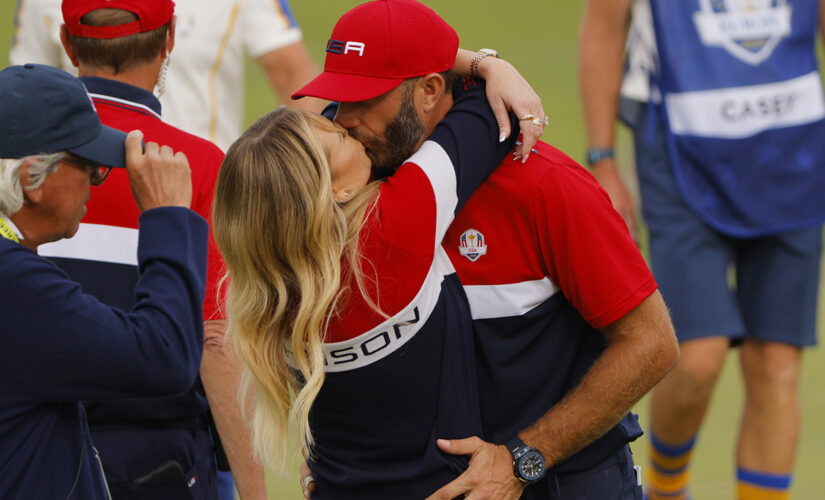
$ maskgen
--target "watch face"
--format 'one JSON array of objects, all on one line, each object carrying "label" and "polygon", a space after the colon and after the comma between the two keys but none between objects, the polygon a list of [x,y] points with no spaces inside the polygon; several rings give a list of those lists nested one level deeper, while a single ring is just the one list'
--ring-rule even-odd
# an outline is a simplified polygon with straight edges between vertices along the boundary
[{"label": "watch face", "polygon": [[529,482],[537,481],[544,476],[546,469],[545,461],[542,455],[534,451],[526,453],[519,461],[518,468],[520,474],[523,479]]}]

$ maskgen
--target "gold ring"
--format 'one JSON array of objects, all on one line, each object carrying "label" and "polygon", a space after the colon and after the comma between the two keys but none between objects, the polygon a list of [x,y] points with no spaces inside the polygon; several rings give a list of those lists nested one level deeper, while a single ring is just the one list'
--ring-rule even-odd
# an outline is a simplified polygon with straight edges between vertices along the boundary
[{"label": "gold ring", "polygon": [[546,126],[549,125],[549,117],[545,115],[544,119],[534,118],[532,118],[532,122],[536,125],[542,125],[542,124]]},{"label": "gold ring", "polygon": [[530,113],[528,113],[519,118],[519,121],[532,120],[534,120],[534,115]]}]

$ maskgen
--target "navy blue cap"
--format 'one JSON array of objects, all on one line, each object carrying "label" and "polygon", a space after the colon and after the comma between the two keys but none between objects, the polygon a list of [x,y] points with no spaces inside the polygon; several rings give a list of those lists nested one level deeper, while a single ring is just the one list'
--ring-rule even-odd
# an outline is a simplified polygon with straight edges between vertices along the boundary
[{"label": "navy blue cap", "polygon": [[0,107],[0,157],[8,159],[67,151],[98,164],[109,167],[125,167],[125,132],[102,125],[90,97],[81,81],[63,70],[39,64],[27,64],[22,66],[12,66],[0,71],[0,94],[4,103]]}]

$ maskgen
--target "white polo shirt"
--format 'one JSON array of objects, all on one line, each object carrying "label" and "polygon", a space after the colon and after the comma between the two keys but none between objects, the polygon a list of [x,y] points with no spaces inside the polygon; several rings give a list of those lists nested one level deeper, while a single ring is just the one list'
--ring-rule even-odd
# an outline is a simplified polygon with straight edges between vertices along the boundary
[{"label": "white polo shirt", "polygon": [[[632,23],[628,34],[626,51],[627,55],[627,65],[621,89],[621,96],[629,99],[644,102],[648,101],[651,91],[650,76],[658,71],[658,54],[649,0],[634,0],[632,6]],[[653,102],[660,102],[659,89],[653,88]]]}]

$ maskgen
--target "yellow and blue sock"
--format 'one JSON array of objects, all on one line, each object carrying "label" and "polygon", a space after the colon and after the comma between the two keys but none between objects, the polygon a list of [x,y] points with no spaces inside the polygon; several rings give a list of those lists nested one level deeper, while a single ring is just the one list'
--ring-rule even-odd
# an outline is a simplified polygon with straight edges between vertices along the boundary
[{"label": "yellow and blue sock", "polygon": [[696,440],[695,436],[680,445],[671,445],[665,444],[658,440],[651,431],[650,436],[649,452],[651,464],[647,476],[648,481],[646,497],[652,500],[688,500],[687,488],[690,476],[688,467],[693,448]]},{"label": "yellow and blue sock", "polygon": [[786,500],[790,499],[790,488],[792,475],[775,474],[737,468],[737,498],[740,500]]}]

